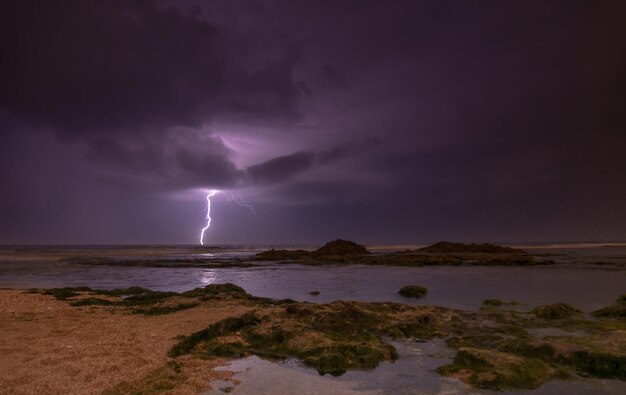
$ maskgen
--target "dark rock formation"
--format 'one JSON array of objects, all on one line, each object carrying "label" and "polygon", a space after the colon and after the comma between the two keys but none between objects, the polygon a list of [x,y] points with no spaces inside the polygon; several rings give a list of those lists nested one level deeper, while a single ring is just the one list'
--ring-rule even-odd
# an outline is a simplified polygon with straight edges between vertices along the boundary
[{"label": "dark rock formation", "polygon": [[403,287],[397,292],[401,295],[405,297],[412,297],[416,298],[424,296],[427,294],[427,288],[417,285],[408,285]]},{"label": "dark rock formation", "polygon": [[561,303],[550,305],[545,305],[539,306],[532,310],[532,313],[537,317],[545,319],[559,319],[570,318],[580,316],[582,312],[569,304]]},{"label": "dark rock formation", "polygon": [[349,256],[362,255],[369,254],[369,251],[363,246],[351,241],[339,239],[326,243],[323,247],[321,247],[311,253],[315,257],[340,256]]},{"label": "dark rock formation", "polygon": [[443,241],[419,249],[416,251],[427,253],[495,253],[518,254],[524,254],[525,252],[521,250],[509,247],[505,247],[487,243],[479,244],[468,244]]},{"label": "dark rock formation", "polygon": [[343,258],[369,254],[369,251],[363,246],[348,240],[337,239],[329,242],[323,246],[313,251],[299,250],[280,250],[272,249],[255,254],[255,259],[262,260],[287,261],[322,261],[340,257]]}]

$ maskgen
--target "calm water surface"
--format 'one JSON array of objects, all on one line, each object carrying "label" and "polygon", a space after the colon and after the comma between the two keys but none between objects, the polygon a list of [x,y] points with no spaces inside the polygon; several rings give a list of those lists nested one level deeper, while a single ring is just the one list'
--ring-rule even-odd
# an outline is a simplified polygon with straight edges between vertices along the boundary
[{"label": "calm water surface", "polygon": [[[78,253],[74,250],[57,254],[33,249],[17,253],[6,247],[0,251],[0,288],[43,288],[69,286],[84,286],[107,289],[140,286],[156,290],[184,291],[209,284],[230,282],[240,286],[253,295],[282,299],[289,298],[296,300],[322,303],[335,300],[390,301],[420,304],[430,304],[463,309],[476,309],[488,298],[519,301],[531,307],[539,304],[563,302],[572,304],[588,312],[609,304],[626,291],[626,266],[618,264],[591,264],[597,261],[618,263],[626,259],[626,247],[596,248],[570,248],[541,250],[536,253],[550,253],[558,263],[554,265],[522,267],[450,266],[401,267],[383,267],[359,265],[343,266],[314,266],[268,263],[257,267],[235,268],[172,268],[93,266],[65,263],[58,258]],[[163,248],[110,249],[82,247],[82,255],[88,254],[127,259],[131,257],[146,259],[197,257],[211,257],[215,259],[244,258],[253,254],[259,248],[241,247],[209,252],[170,247]],[[420,299],[406,299],[397,294],[398,289],[407,284],[419,284],[428,287],[428,295]],[[319,291],[321,295],[311,296],[311,291]]]}]

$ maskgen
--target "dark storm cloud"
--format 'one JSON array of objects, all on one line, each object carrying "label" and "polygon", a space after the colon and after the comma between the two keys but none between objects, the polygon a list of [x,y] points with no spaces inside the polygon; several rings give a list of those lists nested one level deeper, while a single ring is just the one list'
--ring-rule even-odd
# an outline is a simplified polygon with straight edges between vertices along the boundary
[{"label": "dark storm cloud", "polygon": [[301,151],[287,155],[274,158],[262,163],[248,167],[247,172],[252,182],[256,184],[269,184],[286,180],[314,167],[320,165],[339,159],[349,153],[348,147],[338,147],[334,149],[319,152],[309,151]]},{"label": "dark storm cloud", "polygon": [[251,177],[255,182],[262,183],[270,183],[284,180],[289,178],[296,174],[308,169],[313,166],[316,157],[313,153],[301,151],[288,155],[275,158],[263,163],[249,167],[248,171]]},{"label": "dark storm cloud", "polygon": [[118,140],[111,138],[101,138],[94,141],[87,155],[89,160],[112,171],[100,179],[108,184],[118,183],[124,185],[130,183],[156,184],[162,188],[175,189],[210,186],[214,188],[234,188],[276,183],[284,181],[318,167],[340,159],[353,152],[362,145],[343,146],[321,151],[301,151],[273,158],[264,162],[245,168],[240,168],[231,160],[232,152],[221,139],[214,136],[202,136],[193,130],[178,130],[155,139],[123,144]]},{"label": "dark storm cloud", "polygon": [[[276,220],[246,224],[244,232],[229,220],[223,242],[254,241],[273,235],[275,241],[294,241],[302,228],[322,241],[329,229],[339,229],[362,241],[425,241],[439,238],[492,239],[624,238],[626,162],[622,159],[626,138],[626,4],[619,1],[419,1],[207,1],[195,6],[185,1],[62,1],[4,1],[0,15],[0,63],[1,185],[0,212],[6,220],[0,235],[11,235],[11,226],[21,231],[12,240],[28,240],[40,217],[51,220],[40,241],[62,223],[70,240],[86,217],[103,223],[97,240],[112,241],[116,222],[137,217],[135,227],[159,241],[190,240],[183,235],[196,212],[180,215],[181,203],[158,200],[151,209],[143,190],[161,197],[169,192],[197,188],[237,189],[260,204]],[[156,212],[163,216],[163,226],[140,225]],[[82,200],[83,195],[98,202],[101,218]],[[63,206],[67,216],[49,209]],[[156,230],[172,229],[167,238]],[[57,142],[44,133],[54,130]]]},{"label": "dark storm cloud", "polygon": [[59,3],[27,0],[3,2],[0,19],[0,37],[4,59],[0,68],[0,106],[10,114],[54,129],[61,135],[78,135],[119,132],[134,133],[140,131],[157,132],[172,126],[196,126],[222,111],[273,117],[294,117],[297,111],[297,101],[303,89],[301,84],[291,80],[291,70],[299,57],[298,47],[288,43],[275,56],[248,64],[238,62],[227,33],[219,30],[205,20],[199,19],[197,6],[187,11],[174,7],[160,7],[156,1],[64,1]]},{"label": "dark storm cloud", "polygon": [[230,158],[232,152],[219,138],[210,135],[204,136],[191,129],[179,129],[174,131],[164,132],[157,136],[149,136],[139,140],[118,139],[110,137],[97,139],[91,142],[86,158],[100,166],[105,172],[103,180],[110,184],[126,184],[131,181],[140,184],[156,185],[162,188],[187,188],[197,186],[211,185],[215,187],[232,187],[244,181],[245,172],[237,167]]},{"label": "dark storm cloud", "polygon": [[241,62],[227,31],[220,30],[204,19],[201,7],[193,6],[186,10],[152,1],[69,1],[56,4],[43,1],[16,1],[3,4],[0,25],[4,61],[0,67],[0,105],[6,122],[25,122],[40,128],[52,128],[58,137],[82,141],[89,146],[86,157],[101,167],[99,178],[108,182],[156,182],[166,187],[184,187],[200,185],[233,186],[245,182],[246,174],[231,160],[232,153],[219,139],[210,137],[200,141],[172,139],[172,129],[201,126],[218,115],[238,117],[249,121],[263,119],[297,119],[299,115],[298,102],[302,96],[310,95],[310,90],[305,81],[294,80],[292,70],[300,58],[300,46],[288,41],[279,44],[272,53],[249,62]]},{"label": "dark storm cloud", "polygon": [[323,76],[326,81],[331,88],[336,89],[342,89],[350,87],[348,81],[346,74],[342,73],[333,65],[328,64],[323,67]]},{"label": "dark storm cloud", "polygon": [[54,128],[61,133],[81,134],[103,131],[107,132],[141,128],[151,124],[192,124],[198,122],[200,107],[220,90],[226,65],[220,60],[216,40],[217,33],[209,24],[174,10],[158,10],[153,2],[93,1],[70,1],[58,3],[35,1],[17,1],[4,4],[2,23],[2,38],[7,62],[3,62],[1,77],[3,87],[0,104],[20,116],[38,121]]}]

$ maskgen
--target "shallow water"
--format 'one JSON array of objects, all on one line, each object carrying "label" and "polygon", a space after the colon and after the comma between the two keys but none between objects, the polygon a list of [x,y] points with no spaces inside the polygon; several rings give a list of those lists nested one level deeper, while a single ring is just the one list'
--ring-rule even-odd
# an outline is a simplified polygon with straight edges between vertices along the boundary
[{"label": "shallow water", "polygon": [[[315,266],[269,263],[256,267],[234,268],[166,268],[117,266],[94,266],[74,264],[60,261],[63,257],[77,255],[113,257],[117,259],[139,258],[144,259],[210,257],[218,260],[247,257],[258,251],[258,247],[220,247],[214,251],[185,246],[181,247],[84,247],[64,249],[60,247],[50,249],[26,248],[17,252],[6,247],[0,251],[0,288],[44,288],[68,286],[84,286],[107,289],[136,286],[159,290],[183,291],[213,283],[235,283],[254,295],[274,298],[323,303],[335,300],[390,301],[418,304],[429,304],[462,309],[478,309],[485,299],[517,300],[531,307],[541,304],[563,302],[572,304],[585,311],[591,311],[609,304],[626,291],[626,268],[621,265],[596,265],[589,262],[618,260],[626,254],[626,248],[588,248],[560,250],[556,249],[547,250],[561,262],[554,265],[524,267],[448,266],[402,267],[354,265],[346,266]],[[398,289],[407,284],[418,284],[428,287],[428,296],[418,299],[407,299],[397,294]],[[311,291],[319,291],[321,295],[311,296]]]},{"label": "shallow water", "polygon": [[392,363],[385,361],[372,371],[350,371],[339,377],[328,375],[320,376],[317,371],[292,360],[280,362],[272,362],[253,356],[236,360],[219,369],[235,372],[234,378],[241,383],[237,385],[226,381],[215,381],[211,383],[213,388],[207,395],[223,394],[225,389],[230,388],[232,394],[289,394],[296,393],[300,395],[325,394],[413,394],[436,395],[469,394],[492,395],[498,394],[513,395],[522,393],[526,395],[569,394],[575,395],[618,394],[626,394],[626,382],[615,380],[604,380],[575,378],[567,381],[553,380],[534,390],[524,391],[497,392],[472,388],[457,379],[439,376],[435,369],[452,361],[455,352],[447,348],[441,340],[422,343],[408,341],[390,341],[399,353],[399,359]]},{"label": "shallow water", "polygon": [[[393,363],[383,362],[373,371],[350,371],[338,377],[328,375],[320,376],[316,370],[305,367],[296,361],[270,362],[254,356],[236,360],[221,369],[236,372],[235,378],[242,383],[233,387],[233,394],[266,394],[287,393],[310,394],[381,394],[385,393],[402,394],[415,393],[416,389],[422,394],[453,393],[472,393],[470,387],[457,380],[439,376],[434,369],[451,361],[454,355],[453,351],[446,348],[440,340],[426,343],[388,341],[398,350],[400,358]],[[212,382],[213,389],[209,394],[224,393],[220,390],[233,384],[227,382]]]}]

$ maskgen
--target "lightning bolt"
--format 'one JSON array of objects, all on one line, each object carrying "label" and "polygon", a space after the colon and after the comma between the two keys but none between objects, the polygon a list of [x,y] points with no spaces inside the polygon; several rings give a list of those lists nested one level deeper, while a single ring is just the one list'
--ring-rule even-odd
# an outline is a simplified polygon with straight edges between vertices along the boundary
[{"label": "lightning bolt", "polygon": [[211,197],[215,196],[219,191],[215,190],[211,190],[207,196],[206,195],[207,203],[207,213],[206,217],[207,223],[205,227],[201,230],[200,239],[200,245],[204,245],[203,241],[205,232],[210,226],[211,224],[211,219],[210,215],[211,207]]},{"label": "lightning bolt", "polygon": [[233,201],[240,206],[248,208],[254,216],[255,218],[259,218],[258,217],[254,208],[251,204],[246,203],[237,193],[237,195],[233,192],[232,191],[228,194],[225,195],[227,196],[229,203],[231,200]]},{"label": "lightning bolt", "polygon": [[218,193],[223,192],[224,196],[228,199],[228,202],[233,201],[240,206],[248,208],[254,216],[256,218],[258,218],[256,212],[254,208],[251,204],[246,203],[239,195],[231,191],[225,191],[211,190],[206,197],[207,202],[206,215],[207,225],[201,230],[200,239],[200,244],[203,245],[204,237],[205,232],[208,230],[211,224],[211,197],[215,196]]}]

